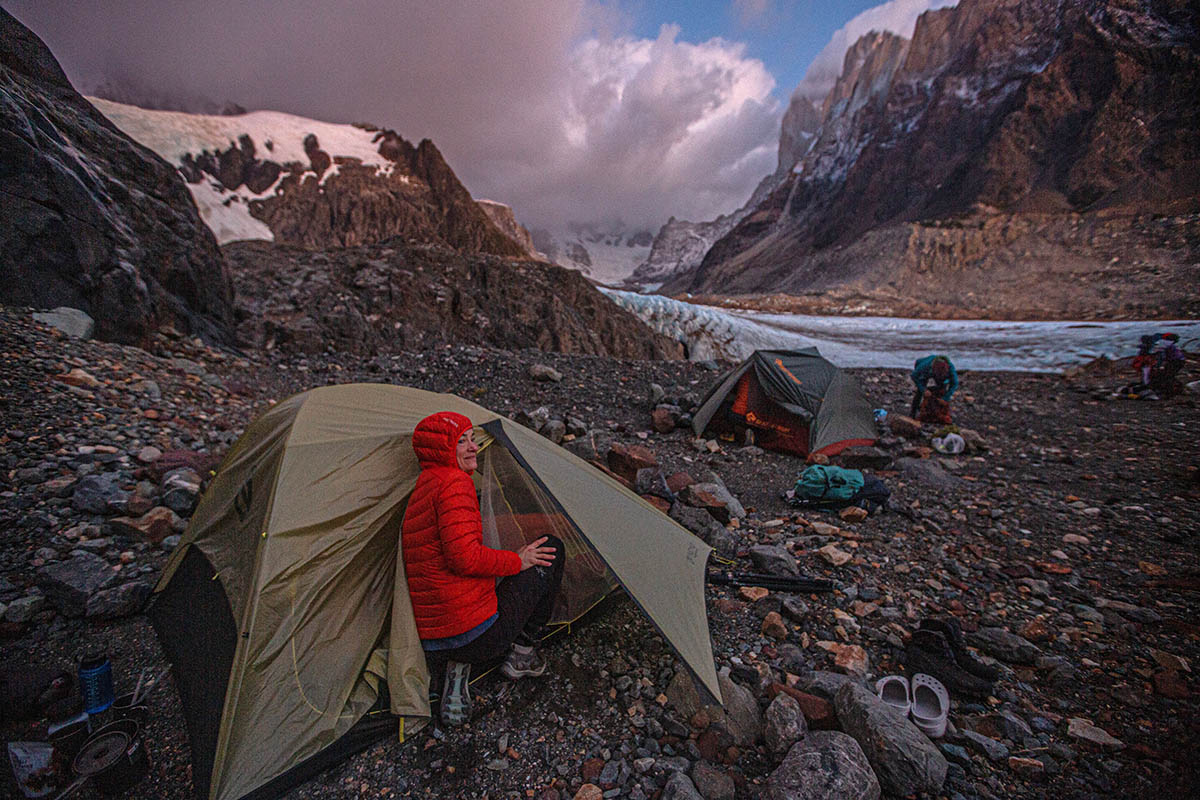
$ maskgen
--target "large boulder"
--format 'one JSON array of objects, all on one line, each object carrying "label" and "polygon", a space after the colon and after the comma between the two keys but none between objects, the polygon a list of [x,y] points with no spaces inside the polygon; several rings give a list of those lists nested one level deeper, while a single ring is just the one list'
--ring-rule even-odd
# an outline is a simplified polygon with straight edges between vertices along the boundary
[{"label": "large boulder", "polygon": [[880,784],[860,746],[853,738],[843,733],[832,731],[815,731],[808,734],[791,748],[781,764],[769,777],[765,796],[766,800],[879,800],[881,793]]},{"label": "large boulder", "polygon": [[858,742],[883,786],[889,793],[904,796],[920,793],[934,794],[941,790],[949,766],[942,753],[906,716],[884,703],[873,693],[859,684],[848,683],[838,691],[834,701],[837,715],[843,730]]},{"label": "large boulder", "polygon": [[123,134],[76,91],[45,44],[6,11],[0,9],[0,188],[6,209],[0,216],[0,301],[12,305],[52,308],[65,306],[81,310],[94,319],[96,338],[138,344],[164,323],[215,340],[231,339],[233,315],[233,285],[223,257],[176,169]]}]

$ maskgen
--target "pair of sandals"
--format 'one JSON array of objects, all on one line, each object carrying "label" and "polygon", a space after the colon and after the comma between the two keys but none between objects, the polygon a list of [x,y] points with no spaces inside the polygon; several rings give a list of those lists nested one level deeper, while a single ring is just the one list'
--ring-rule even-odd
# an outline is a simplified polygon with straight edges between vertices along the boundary
[{"label": "pair of sandals", "polygon": [[949,695],[944,685],[934,677],[923,673],[915,673],[910,682],[906,677],[898,675],[885,676],[876,682],[877,694],[884,703],[911,717],[915,725],[931,739],[939,738],[945,734],[950,704]]}]

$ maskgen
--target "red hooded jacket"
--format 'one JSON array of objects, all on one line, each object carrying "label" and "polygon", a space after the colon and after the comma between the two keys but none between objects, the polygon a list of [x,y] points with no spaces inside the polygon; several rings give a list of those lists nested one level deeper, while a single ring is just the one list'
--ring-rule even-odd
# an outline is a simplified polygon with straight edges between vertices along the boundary
[{"label": "red hooded jacket", "polygon": [[413,447],[422,468],[402,522],[401,541],[408,586],[419,635],[422,639],[439,639],[465,633],[497,613],[496,577],[518,574],[522,565],[516,552],[487,548],[483,543],[480,510],[472,479],[457,463],[456,452],[458,438],[473,427],[468,417],[452,412],[439,412],[420,421],[413,431]]}]

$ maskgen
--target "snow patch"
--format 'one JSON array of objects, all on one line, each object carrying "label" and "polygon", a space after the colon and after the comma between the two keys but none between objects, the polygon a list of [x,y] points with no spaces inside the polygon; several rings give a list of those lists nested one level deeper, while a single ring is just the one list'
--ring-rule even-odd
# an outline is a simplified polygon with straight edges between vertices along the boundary
[{"label": "snow patch", "polygon": [[251,216],[249,209],[249,200],[253,197],[249,192],[241,193],[227,191],[219,184],[205,180],[195,184],[186,184],[196,202],[202,219],[212,231],[219,244],[242,240],[274,240],[273,234],[267,225]]},{"label": "snow patch", "polygon": [[255,145],[256,157],[284,164],[295,162],[306,165],[310,162],[302,144],[309,133],[317,137],[320,148],[333,157],[339,156],[357,158],[362,164],[383,169],[392,164],[379,153],[374,139],[377,133],[345,124],[329,123],[275,111],[259,111],[237,116],[214,116],[142,109],[89,96],[89,101],[120,129],[136,141],[148,147],[172,164],[180,164],[186,155],[198,156],[202,151],[219,152],[237,146],[239,137],[248,136]]}]

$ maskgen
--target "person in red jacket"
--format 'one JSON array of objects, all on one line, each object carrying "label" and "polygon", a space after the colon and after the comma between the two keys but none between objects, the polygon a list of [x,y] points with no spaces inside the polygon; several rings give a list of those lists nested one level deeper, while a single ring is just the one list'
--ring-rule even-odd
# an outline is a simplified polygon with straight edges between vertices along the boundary
[{"label": "person in red jacket", "polygon": [[440,717],[446,725],[463,725],[470,715],[469,677],[471,665],[490,662],[508,653],[500,671],[511,679],[544,674],[546,665],[535,649],[542,628],[549,620],[562,577],[564,559],[562,543],[554,537],[542,537],[514,552],[484,546],[479,504],[470,475],[477,467],[477,451],[472,424],[466,416],[453,412],[438,412],[420,421],[413,431],[413,447],[422,468],[402,522],[401,545],[410,595],[418,632],[430,664],[446,663]]}]

